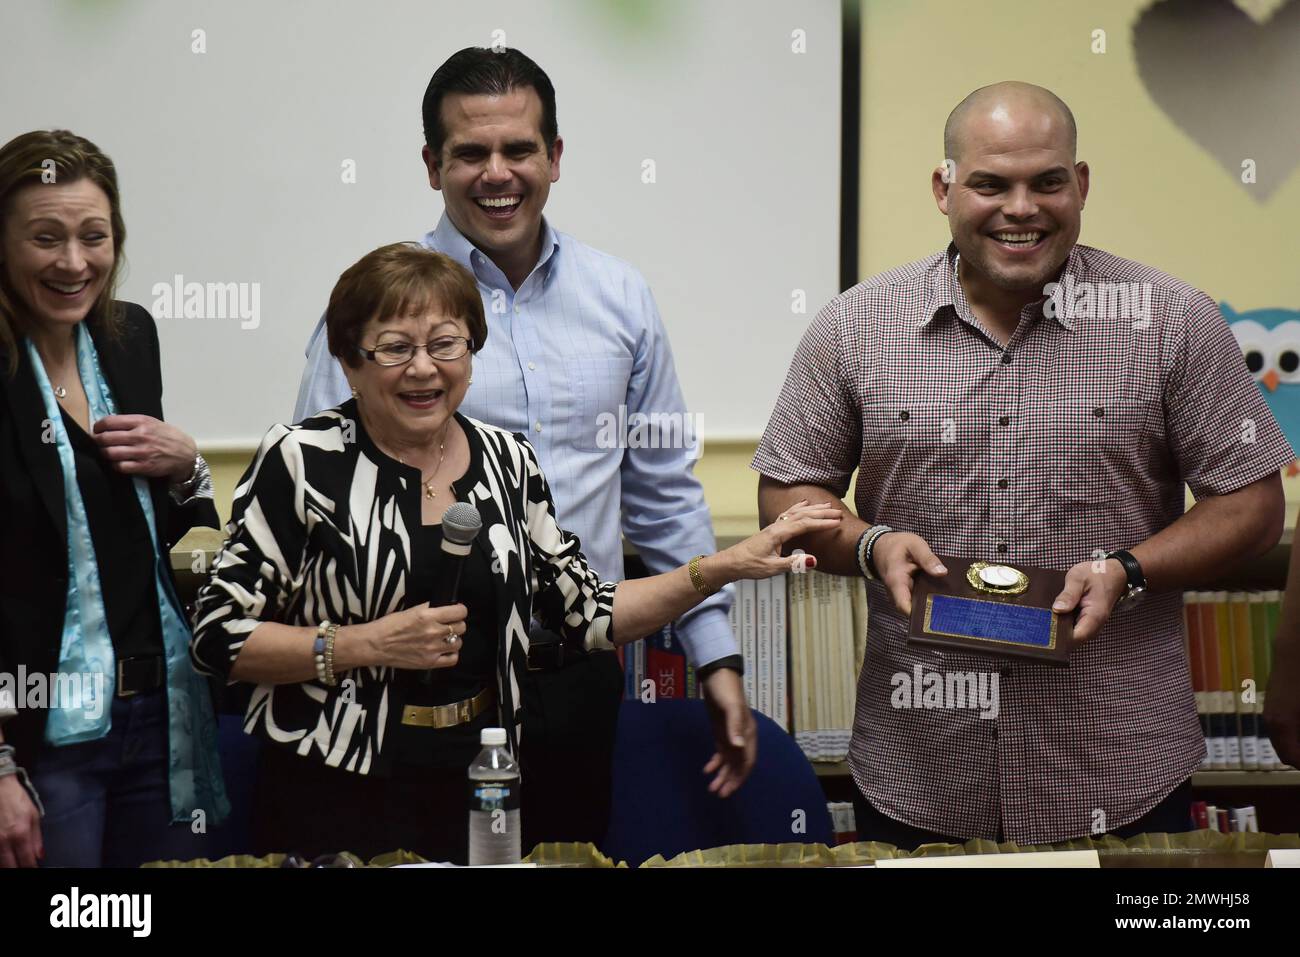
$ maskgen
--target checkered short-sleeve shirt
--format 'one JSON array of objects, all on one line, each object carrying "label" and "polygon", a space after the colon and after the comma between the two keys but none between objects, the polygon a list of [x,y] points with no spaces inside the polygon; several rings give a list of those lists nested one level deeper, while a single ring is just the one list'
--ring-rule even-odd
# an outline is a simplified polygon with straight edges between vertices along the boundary
[{"label": "checkered short-sleeve shirt", "polygon": [[[822,485],[843,496],[857,467],[855,505],[861,518],[917,533],[939,554],[1065,570],[1102,549],[1133,548],[1184,514],[1184,482],[1196,497],[1231,493],[1286,466],[1295,457],[1246,368],[1242,353],[1218,308],[1207,295],[1150,267],[1080,245],[1071,250],[1055,292],[1027,308],[1005,349],[979,324],[955,278],[955,247],[880,275],[839,295],[816,316],[801,342],[752,466],[777,482]],[[1144,815],[1198,767],[1204,752],[1184,648],[1180,593],[1153,594],[1135,608],[1119,608],[1098,636],[1075,651],[1065,670],[908,646],[906,626],[881,584],[871,582],[869,637],[857,695],[849,764],[858,787],[880,811],[911,825],[963,838],[999,836],[1022,843],[1056,841],[1119,827]],[[998,672],[998,717],[985,707],[894,707],[897,674],[914,675]]]}]

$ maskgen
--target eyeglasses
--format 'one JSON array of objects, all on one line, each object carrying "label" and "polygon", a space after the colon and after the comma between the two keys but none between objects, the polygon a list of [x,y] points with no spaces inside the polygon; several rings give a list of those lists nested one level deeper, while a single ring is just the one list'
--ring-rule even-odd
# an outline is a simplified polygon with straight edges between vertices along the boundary
[{"label": "eyeglasses", "polygon": [[378,345],[371,351],[360,347],[359,352],[365,358],[383,366],[396,366],[406,364],[412,360],[417,349],[424,348],[431,359],[447,361],[459,359],[475,347],[472,339],[460,336],[448,336],[433,339],[422,345],[401,341],[386,342]]}]

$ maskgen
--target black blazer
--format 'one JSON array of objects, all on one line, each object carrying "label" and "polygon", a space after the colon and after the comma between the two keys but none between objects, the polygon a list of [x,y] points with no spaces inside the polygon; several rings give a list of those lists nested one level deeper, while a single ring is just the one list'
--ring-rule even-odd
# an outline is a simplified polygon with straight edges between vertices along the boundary
[{"label": "black blazer", "polygon": [[[0,353],[0,671],[16,677],[19,664],[29,673],[49,674],[57,670],[67,590],[67,536],[62,471],[55,443],[42,441],[46,412],[24,343],[18,342],[18,369],[12,377],[6,373],[5,357]],[[120,303],[126,310],[119,339],[110,340],[89,325],[103,372],[121,414],[143,414],[162,419],[160,354],[156,327],[150,314],[138,304]],[[179,507],[170,499],[167,479],[153,479],[150,484],[162,555],[193,526],[220,527],[217,513],[210,499]],[[33,769],[43,737],[47,712],[43,709],[20,709],[17,716],[3,724],[4,741],[15,746],[18,764]]]}]

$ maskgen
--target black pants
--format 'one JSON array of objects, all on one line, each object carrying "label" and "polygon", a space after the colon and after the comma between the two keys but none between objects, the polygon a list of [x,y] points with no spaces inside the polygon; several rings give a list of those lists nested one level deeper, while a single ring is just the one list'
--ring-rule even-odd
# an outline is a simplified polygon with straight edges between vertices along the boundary
[{"label": "black pants", "polygon": [[[927,843],[943,843],[964,844],[967,839],[945,835],[909,825],[891,818],[874,808],[855,787],[853,801],[859,842],[876,841],[891,844],[901,849],[910,850]],[[1177,833],[1187,831],[1190,827],[1191,783],[1188,779],[1145,815],[1131,823],[1106,832],[1121,839],[1144,833]]]},{"label": "black pants", "polygon": [[623,694],[624,676],[614,651],[594,652],[558,671],[530,672],[520,678],[520,691],[524,712],[521,751],[521,815],[524,854],[540,842],[577,842],[601,845],[609,825],[612,785],[612,766],[618,713]]},{"label": "black pants", "polygon": [[464,766],[437,768],[398,766],[389,777],[361,775],[304,758],[282,747],[265,743],[261,749],[251,825],[254,854],[260,856],[275,852],[294,853],[307,858],[348,851],[367,861],[376,856],[403,848],[431,860],[468,864],[468,820],[467,759]]}]

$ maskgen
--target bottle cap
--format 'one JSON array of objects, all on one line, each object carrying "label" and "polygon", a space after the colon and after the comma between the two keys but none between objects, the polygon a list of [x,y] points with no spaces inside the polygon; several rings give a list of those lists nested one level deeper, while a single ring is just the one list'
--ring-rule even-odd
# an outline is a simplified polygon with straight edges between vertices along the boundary
[{"label": "bottle cap", "polygon": [[485,728],[481,730],[480,742],[482,746],[504,746],[507,742],[507,737],[505,729],[501,728]]}]

